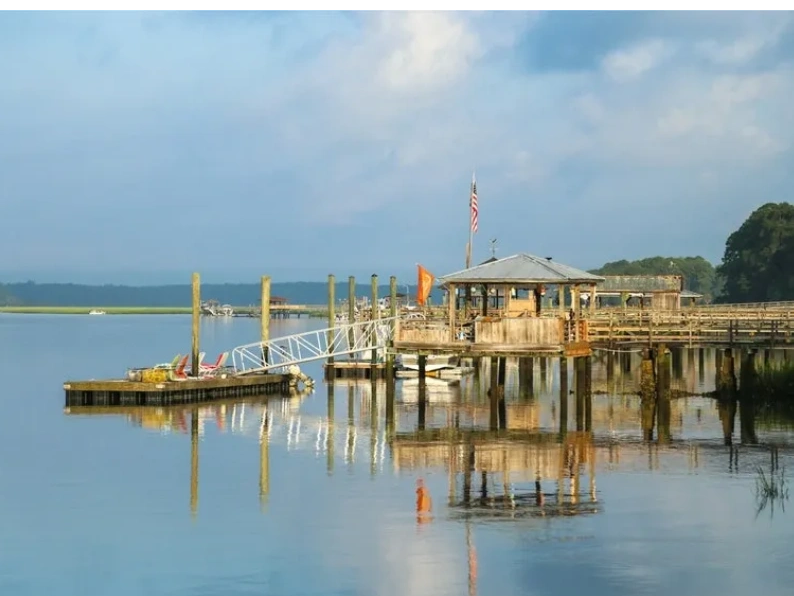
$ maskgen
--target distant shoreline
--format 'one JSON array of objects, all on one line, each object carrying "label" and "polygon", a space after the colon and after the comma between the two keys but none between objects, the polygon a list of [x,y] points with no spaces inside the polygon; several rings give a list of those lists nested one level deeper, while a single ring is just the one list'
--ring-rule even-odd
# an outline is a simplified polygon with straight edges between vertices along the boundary
[{"label": "distant shoreline", "polygon": [[[101,311],[106,315],[192,315],[192,308],[188,306],[166,307],[114,306],[116,307],[88,306],[0,306],[0,313],[15,314],[87,315],[92,311]],[[300,313],[311,318],[320,318],[327,317],[328,311],[318,307],[304,311]],[[250,316],[253,307],[235,307],[235,316]],[[258,314],[254,314],[254,318],[258,318]]]},{"label": "distant shoreline", "polygon": [[75,315],[87,315],[91,311],[102,311],[108,315],[120,315],[139,314],[156,315],[191,314],[192,310],[191,307],[105,307],[98,306],[92,307],[63,306],[1,306],[0,313],[19,314],[52,314]]}]

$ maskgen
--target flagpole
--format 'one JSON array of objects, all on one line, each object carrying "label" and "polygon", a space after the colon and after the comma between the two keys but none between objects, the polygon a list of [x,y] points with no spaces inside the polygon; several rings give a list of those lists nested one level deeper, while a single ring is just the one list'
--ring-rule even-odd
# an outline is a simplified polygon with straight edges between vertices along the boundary
[{"label": "flagpole", "polygon": [[466,267],[467,269],[471,267],[471,260],[473,245],[473,229],[471,220],[472,208],[472,193],[475,175],[473,170],[472,181],[472,185],[470,186],[469,199],[468,225],[469,233],[466,256]]}]

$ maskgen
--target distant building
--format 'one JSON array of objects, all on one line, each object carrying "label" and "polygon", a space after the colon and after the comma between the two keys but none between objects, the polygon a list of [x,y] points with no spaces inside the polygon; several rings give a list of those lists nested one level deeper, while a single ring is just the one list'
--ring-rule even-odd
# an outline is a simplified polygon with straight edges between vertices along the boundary
[{"label": "distant building", "polygon": [[679,275],[619,275],[615,276],[604,276],[604,281],[598,283],[596,287],[596,296],[597,306],[607,306],[611,304],[617,306],[669,311],[694,304],[703,295],[683,289],[683,277]]}]

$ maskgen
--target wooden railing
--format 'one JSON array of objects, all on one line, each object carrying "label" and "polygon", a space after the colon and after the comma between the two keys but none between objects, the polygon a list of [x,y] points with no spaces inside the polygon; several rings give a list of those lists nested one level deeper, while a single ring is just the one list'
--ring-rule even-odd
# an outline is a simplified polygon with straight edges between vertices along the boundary
[{"label": "wooden railing", "polygon": [[710,311],[681,311],[671,312],[655,311],[610,313],[594,316],[589,319],[589,341],[598,344],[644,343],[663,343],[696,345],[711,344],[772,346],[792,343],[794,339],[794,313],[784,310],[729,312],[714,310]]}]

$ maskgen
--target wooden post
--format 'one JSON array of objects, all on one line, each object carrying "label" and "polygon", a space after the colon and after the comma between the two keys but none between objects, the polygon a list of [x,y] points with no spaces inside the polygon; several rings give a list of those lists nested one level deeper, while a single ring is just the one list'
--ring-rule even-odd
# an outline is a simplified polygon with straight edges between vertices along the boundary
[{"label": "wooden post", "polygon": [[267,364],[269,355],[267,346],[265,345],[269,340],[270,310],[271,284],[271,280],[270,276],[261,276],[261,301],[260,324],[260,334],[262,345],[262,357],[263,365]]},{"label": "wooden post", "polygon": [[561,356],[559,362],[560,384],[559,394],[560,404],[560,411],[559,430],[561,439],[564,438],[567,433],[568,411],[569,390],[568,387],[568,363],[567,358]]},{"label": "wooden post", "polygon": [[450,298],[448,302],[448,316],[450,329],[449,330],[449,340],[453,343],[456,339],[455,326],[456,312],[456,301],[455,297],[456,288],[455,284],[450,283],[448,286],[449,296]]},{"label": "wooden post", "polygon": [[418,374],[419,378],[418,395],[418,426],[419,430],[424,430],[425,426],[426,408],[426,364],[427,356],[420,354],[418,357]]},{"label": "wooden post", "polygon": [[[348,324],[353,324],[356,320],[356,315],[355,311],[356,307],[355,276],[349,276],[348,281]],[[351,326],[348,335],[348,343],[351,347],[355,341],[355,330]],[[352,354],[348,357],[352,359],[358,358],[358,354]]]},{"label": "wooden post", "polygon": [[596,310],[596,284],[591,284],[590,289],[590,298],[589,309],[590,315],[595,314]]},{"label": "wooden post", "polygon": [[[328,326],[330,330],[327,336],[327,340],[329,348],[329,353],[333,354],[334,333],[333,329],[335,328],[335,276],[329,273],[328,278]],[[332,367],[334,362],[334,358],[332,354],[327,360],[329,367]]]},{"label": "wooden post", "polygon": [[565,309],[566,303],[566,295],[565,297],[566,290],[566,286],[562,284],[558,284],[558,297],[559,303],[558,305],[561,317],[565,315],[566,307]]},{"label": "wooden post", "polygon": [[201,306],[200,287],[200,277],[198,273],[193,273],[192,278],[192,349],[191,372],[191,376],[198,377],[200,370],[199,354],[200,352],[200,310]]},{"label": "wooden post", "polygon": [[[397,278],[394,276],[390,276],[390,309],[392,341],[389,344],[389,350],[386,359],[386,380],[387,384],[393,382],[394,368],[394,358],[393,345],[398,329],[396,318],[397,314]],[[388,401],[388,391],[387,393],[387,403]]]},{"label": "wooden post", "polygon": [[[374,323],[379,317],[378,292],[378,276],[374,273],[371,277],[371,319]],[[377,357],[376,342],[372,345],[371,356],[371,363],[373,368],[371,376],[374,376],[374,368],[377,363]],[[373,333],[373,341],[376,337]]]}]

